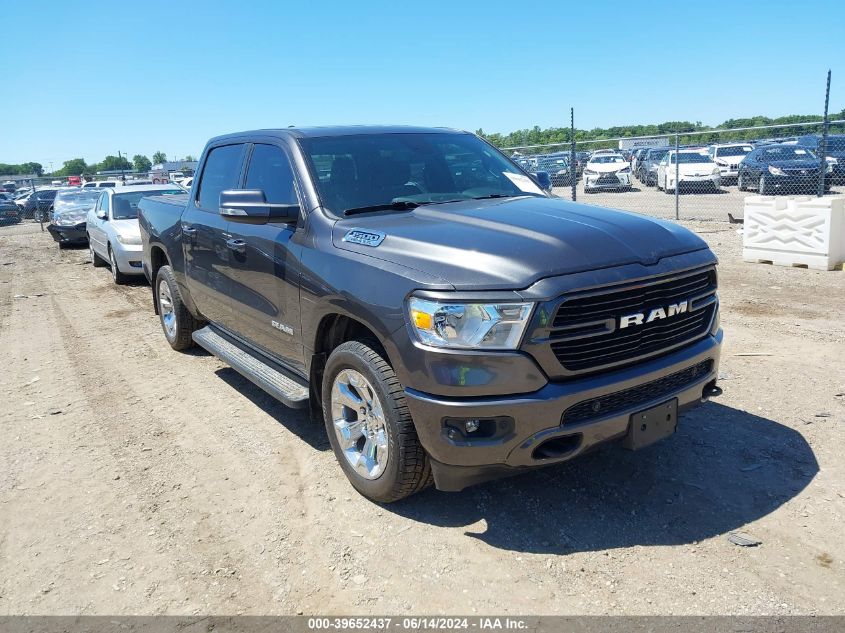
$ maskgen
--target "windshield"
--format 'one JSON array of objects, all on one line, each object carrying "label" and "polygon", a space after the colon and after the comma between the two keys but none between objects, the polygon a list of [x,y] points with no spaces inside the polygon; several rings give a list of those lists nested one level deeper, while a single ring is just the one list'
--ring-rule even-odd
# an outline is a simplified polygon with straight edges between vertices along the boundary
[{"label": "windshield", "polygon": [[845,138],[842,137],[832,138],[829,137],[827,141],[826,149],[828,153],[832,152],[841,153],[845,153]]},{"label": "windshield", "polygon": [[779,145],[767,148],[763,151],[763,155],[766,160],[772,160],[776,161],[783,160],[803,160],[816,158],[815,154],[806,148],[802,148],[791,145]]},{"label": "windshield", "polygon": [[[682,153],[678,154],[678,161],[680,164],[689,163],[708,163],[713,161],[708,155],[696,152],[690,152],[688,153]],[[672,158],[672,162],[675,163],[675,156],[673,153]]]},{"label": "windshield", "polygon": [[318,192],[324,205],[335,213],[378,206],[389,207],[398,203],[420,204],[486,197],[503,197],[527,195],[544,195],[536,184],[507,159],[474,135],[447,133],[395,133],[303,138],[299,140],[315,175]]},{"label": "windshield", "polygon": [[663,158],[667,154],[669,150],[652,150],[654,149],[648,151],[647,158],[649,160],[659,160]]},{"label": "windshield", "polygon": [[736,146],[720,147],[716,148],[716,156],[721,157],[743,156],[751,152],[754,148],[747,146]]},{"label": "windshield", "polygon": [[184,195],[184,190],[172,188],[166,189],[150,190],[122,193],[113,195],[112,200],[112,218],[116,220],[127,219],[137,219],[138,215],[138,205],[142,197],[165,195]]},{"label": "windshield", "polygon": [[73,190],[71,191],[62,191],[57,194],[54,204],[54,212],[58,212],[64,209],[75,207],[90,208],[94,206],[101,192],[86,190]]},{"label": "windshield", "polygon": [[591,163],[604,164],[621,163],[625,162],[622,156],[616,155],[600,155],[598,156],[594,156],[590,161]]}]

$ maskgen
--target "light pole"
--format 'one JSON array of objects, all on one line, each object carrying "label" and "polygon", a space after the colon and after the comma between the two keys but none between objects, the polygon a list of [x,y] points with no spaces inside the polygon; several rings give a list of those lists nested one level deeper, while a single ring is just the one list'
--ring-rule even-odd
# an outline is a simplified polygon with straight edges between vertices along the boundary
[{"label": "light pole", "polygon": [[121,172],[121,181],[125,183],[125,177],[122,159],[122,155],[120,150],[119,149],[118,154]]}]

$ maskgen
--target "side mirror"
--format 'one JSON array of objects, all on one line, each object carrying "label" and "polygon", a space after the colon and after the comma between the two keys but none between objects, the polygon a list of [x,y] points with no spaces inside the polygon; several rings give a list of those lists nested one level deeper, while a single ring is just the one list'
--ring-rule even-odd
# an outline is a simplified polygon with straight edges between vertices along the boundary
[{"label": "side mirror", "polygon": [[552,181],[549,173],[545,171],[538,171],[533,174],[537,182],[541,189],[547,192],[551,192],[552,188]]},{"label": "side mirror", "polygon": [[108,212],[102,209],[98,209],[95,214],[98,219],[104,220],[108,220]]},{"label": "side mirror", "polygon": [[263,190],[225,190],[220,193],[219,204],[220,215],[233,222],[252,224],[265,224],[269,222],[276,222],[295,223],[299,217],[300,209],[299,205],[288,205],[267,203]]}]

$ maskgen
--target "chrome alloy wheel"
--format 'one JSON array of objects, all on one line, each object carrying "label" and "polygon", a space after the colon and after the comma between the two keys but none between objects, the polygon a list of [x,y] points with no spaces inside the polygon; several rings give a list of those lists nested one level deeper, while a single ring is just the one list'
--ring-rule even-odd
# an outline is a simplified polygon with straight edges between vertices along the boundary
[{"label": "chrome alloy wheel", "polygon": [[381,476],[387,465],[389,453],[389,446],[384,411],[374,388],[362,374],[352,369],[344,369],[335,377],[331,392],[331,412],[333,425],[339,445],[347,461],[359,475],[366,479],[373,480]]},{"label": "chrome alloy wheel", "polygon": [[168,338],[171,340],[175,339],[177,331],[176,317],[170,288],[165,279],[161,279],[159,283],[158,293],[160,317]]}]

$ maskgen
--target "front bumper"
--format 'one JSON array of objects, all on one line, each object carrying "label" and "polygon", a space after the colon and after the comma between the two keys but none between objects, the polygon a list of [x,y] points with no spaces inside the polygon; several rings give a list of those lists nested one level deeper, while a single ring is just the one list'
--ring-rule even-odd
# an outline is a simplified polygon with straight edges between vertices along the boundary
[{"label": "front bumper", "polygon": [[142,266],[142,245],[133,245],[123,244],[115,240],[112,244],[112,249],[119,271],[124,274],[131,275],[143,275],[144,273]]},{"label": "front bumper", "polygon": [[738,179],[738,165],[719,165],[720,177],[723,179]]},{"label": "front bumper", "polygon": [[613,189],[626,188],[631,186],[631,173],[617,173],[611,174],[612,178],[605,174],[597,175],[584,175],[584,183],[585,189],[593,190],[598,189]]},{"label": "front bumper", "polygon": [[[624,437],[628,432],[631,415],[676,398],[681,412],[702,402],[715,387],[723,332],[719,329],[696,342],[670,354],[615,371],[579,379],[549,383],[534,393],[473,398],[456,398],[436,396],[406,388],[406,400],[415,423],[420,440],[430,457],[436,486],[442,490],[459,490],[479,482],[569,460],[600,444]],[[607,414],[596,413],[594,417],[581,417],[575,422],[564,421],[564,414],[576,404],[595,401],[610,394],[618,395],[640,393],[640,397],[625,400],[618,398]],[[464,420],[477,420],[490,433],[485,437],[472,438],[459,430]],[[693,368],[708,367],[690,374],[690,379],[682,384],[671,378]],[[654,385],[667,385],[662,391]]]},{"label": "front bumper", "polygon": [[87,244],[88,242],[85,223],[74,225],[58,225],[50,223],[47,228],[49,233],[57,243],[64,244]]}]

